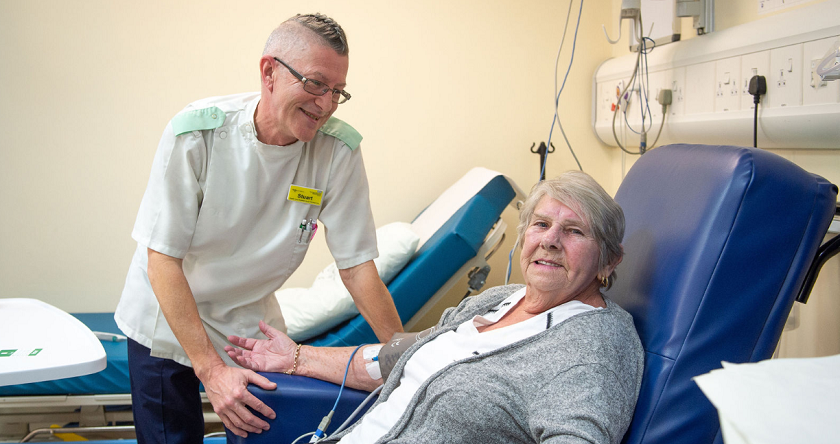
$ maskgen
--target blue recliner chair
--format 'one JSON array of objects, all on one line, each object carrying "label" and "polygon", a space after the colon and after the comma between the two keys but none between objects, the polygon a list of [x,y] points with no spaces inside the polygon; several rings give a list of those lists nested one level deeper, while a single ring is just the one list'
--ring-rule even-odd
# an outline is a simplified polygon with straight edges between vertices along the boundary
[{"label": "blue recliner chair", "polygon": [[[646,353],[644,378],[634,417],[623,442],[627,444],[708,444],[722,442],[716,411],[691,378],[721,367],[721,361],[741,363],[758,361],[772,356],[791,307],[805,281],[811,281],[821,263],[836,251],[819,248],[835,210],[837,187],[774,154],[757,149],[722,146],[672,145],[654,149],[637,160],[615,195],[625,212],[627,225],[624,241],[625,257],[617,270],[619,277],[608,296],[632,314]],[[323,393],[338,392],[332,384],[283,375],[271,375],[280,392],[309,385]],[[294,415],[308,403],[305,391],[295,400],[254,390],[259,398],[272,398],[273,408]],[[255,435],[245,440],[250,444],[269,442],[268,436]],[[807,298],[807,288],[799,299]],[[358,399],[363,393],[352,393]]]},{"label": "blue recliner chair", "polygon": [[789,313],[835,212],[837,187],[774,154],[757,149],[724,146],[670,145],[647,152],[630,170],[615,196],[626,214],[625,258],[617,269],[618,279],[608,296],[632,314],[646,353],[644,378],[634,418],[623,442],[629,444],[708,444],[722,442],[716,410],[691,378],[721,367],[721,361],[744,363],[771,358]]}]

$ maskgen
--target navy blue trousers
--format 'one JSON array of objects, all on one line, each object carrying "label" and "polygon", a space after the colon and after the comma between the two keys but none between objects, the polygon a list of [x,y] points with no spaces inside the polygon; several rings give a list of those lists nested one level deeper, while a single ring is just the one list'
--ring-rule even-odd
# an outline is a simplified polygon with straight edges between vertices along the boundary
[{"label": "navy blue trousers", "polygon": [[192,368],[179,364],[173,360],[151,357],[149,349],[128,338],[128,357],[134,421],[138,444],[198,444],[203,442],[204,422],[199,388],[200,382]]}]

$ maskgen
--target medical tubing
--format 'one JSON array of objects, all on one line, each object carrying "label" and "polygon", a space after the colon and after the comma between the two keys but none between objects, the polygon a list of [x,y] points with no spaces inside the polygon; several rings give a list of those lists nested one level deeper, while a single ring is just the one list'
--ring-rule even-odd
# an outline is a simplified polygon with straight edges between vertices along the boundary
[{"label": "medical tubing", "polygon": [[568,27],[569,20],[574,0],[569,0],[569,7],[567,13],[567,17],[565,23],[560,45],[558,50],[557,55],[555,62],[555,74],[554,78],[555,82],[554,89],[555,95],[557,95],[557,68],[564,43]]},{"label": "medical tubing", "polygon": [[360,348],[369,344],[361,344],[355,348],[351,354],[346,367],[345,372],[341,386],[335,403],[333,407],[333,411],[336,409],[344,387],[346,383],[346,381],[349,371],[349,369],[355,354]]},{"label": "medical tubing", "polygon": [[314,432],[308,432],[296,438],[291,444],[296,444],[302,439],[308,436],[313,435],[316,433]]},{"label": "medical tubing", "polygon": [[648,49],[645,42],[650,39],[646,37],[641,40],[639,50],[641,55],[645,56],[641,58],[637,58],[637,67],[633,70],[639,74],[630,78],[632,83],[628,86],[632,94],[638,84],[639,89],[639,102],[641,122],[641,128],[638,132],[632,127],[627,118],[627,112],[629,107],[625,106],[623,113],[625,124],[629,130],[636,134],[642,134],[648,132],[652,129],[652,119],[649,119],[646,130],[645,125],[646,116],[651,116],[649,90],[649,72],[647,58],[648,52],[654,48]]},{"label": "medical tubing", "polygon": [[328,415],[323,418],[318,427],[316,431],[313,435],[309,442],[311,443],[315,443],[319,441],[323,438],[325,434],[325,430],[327,429],[331,422],[332,418],[334,414],[334,409],[328,413]]},{"label": "medical tubing", "polygon": [[[546,146],[550,148],[555,121],[558,123],[567,145],[580,170],[583,171],[582,167],[572,147],[567,138],[560,122],[558,110],[559,106],[559,99],[564,89],[565,85],[567,79],[573,63],[576,46],[576,41],[582,12],[583,0],[580,1],[579,13],[574,36],[572,53],[568,67],[559,91],[557,89],[557,68],[567,32],[569,20],[574,0],[570,0],[560,46],[559,47],[555,63],[555,76],[554,113]],[[505,280],[505,285],[509,283],[512,265],[512,259],[516,246],[515,244],[509,254]],[[543,178],[545,171],[548,157],[546,153],[543,160],[538,178]]]},{"label": "medical tubing", "polygon": [[[361,344],[355,348],[351,354],[347,363],[342,383],[334,405],[331,411],[323,418],[316,431],[311,433],[315,435],[311,438],[310,443],[316,442],[324,437],[326,429],[327,429],[331,421],[333,415],[337,407],[343,391],[352,361],[357,351],[362,347],[369,344]],[[303,435],[297,439],[299,439],[307,435]]]},{"label": "medical tubing", "polygon": [[345,429],[349,425],[352,423],[355,418],[361,411],[374,397],[374,396],[379,394],[383,388],[385,384],[382,384],[372,391],[347,418],[328,438],[331,438]]},{"label": "medical tubing", "polygon": [[571,146],[570,142],[569,142],[562,125],[561,120],[560,122],[559,117],[555,112],[555,116],[557,117],[557,123],[563,137],[573,157],[577,164],[580,171],[584,171],[581,164],[578,159],[574,151]]},{"label": "medical tubing", "polygon": [[641,60],[644,72],[639,80],[640,90],[644,98],[644,105],[641,109],[642,119],[642,130],[645,132],[649,131],[652,127],[652,118],[650,119],[649,128],[644,131],[645,109],[648,116],[653,116],[650,110],[649,83],[649,66],[647,58],[648,53],[653,50],[652,46],[649,50],[647,47],[647,40],[654,41],[647,37],[643,37],[640,42],[640,44],[643,56]]},{"label": "medical tubing", "polygon": [[512,267],[512,259],[516,246],[515,244],[514,247],[510,250],[509,257],[504,284],[508,286],[510,278]]},{"label": "medical tubing", "polygon": [[[557,69],[567,33],[569,20],[574,0],[569,0],[569,6],[560,44],[555,61],[554,86],[554,119],[559,120],[559,118],[557,110],[559,97],[557,81]],[[547,155],[543,158],[539,178],[543,177],[547,161]],[[547,146],[550,146],[551,137],[554,121],[553,119],[549,135]],[[565,77],[564,79],[564,85],[565,83]]]},{"label": "medical tubing", "polygon": [[[564,27],[563,37],[558,53],[555,65],[555,89],[556,93],[554,99],[554,107],[555,111],[550,128],[548,140],[545,146],[550,146],[555,122],[559,120],[558,110],[559,106],[559,98],[563,91],[574,60],[574,56],[576,48],[576,43],[582,12],[583,0],[580,1],[579,13],[574,34],[572,51],[569,64],[559,91],[557,91],[556,80],[556,71],[567,29],[569,14],[567,13],[566,27]],[[539,177],[542,178],[544,175],[547,162],[547,155],[544,160],[541,168]],[[567,146],[577,162],[577,158],[567,139],[566,138]],[[569,11],[571,11],[572,0],[570,0],[570,6]],[[578,161],[578,165],[581,170],[580,164]]]},{"label": "medical tubing", "polygon": [[642,153],[636,152],[631,152],[626,149],[621,143],[618,138],[615,129],[615,123],[617,116],[619,112],[621,99],[625,94],[631,83],[635,78],[637,74],[638,70],[638,66],[641,55],[641,51],[638,52],[636,63],[636,67],[633,72],[630,80],[626,85],[623,91],[621,91],[618,98],[618,102],[615,109],[612,124],[612,131],[614,138],[620,149],[629,154],[637,155]]},{"label": "medical tubing", "polygon": [[662,130],[664,126],[665,117],[666,115],[667,105],[663,105],[662,108],[662,117],[660,125],[660,127],[655,138],[653,142],[648,149],[649,150],[654,148],[661,134]]}]

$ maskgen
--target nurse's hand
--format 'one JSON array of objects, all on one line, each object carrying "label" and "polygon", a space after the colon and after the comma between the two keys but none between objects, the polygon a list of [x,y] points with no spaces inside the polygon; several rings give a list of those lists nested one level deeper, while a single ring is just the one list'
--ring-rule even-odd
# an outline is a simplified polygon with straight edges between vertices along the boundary
[{"label": "nurse's hand", "polygon": [[208,371],[201,380],[203,384],[207,395],[215,411],[228,429],[238,436],[245,438],[248,433],[259,433],[269,429],[269,424],[252,413],[248,408],[249,407],[270,419],[276,418],[274,411],[247,390],[247,385],[251,383],[267,390],[272,390],[276,388],[276,384],[250,370],[236,368],[225,365],[218,365]]},{"label": "nurse's hand", "polygon": [[236,336],[229,336],[228,340],[237,347],[226,346],[225,350],[234,362],[243,367],[262,372],[284,372],[294,368],[294,359],[297,345],[287,335],[260,321],[259,328],[268,339],[261,340],[249,338],[243,338]]}]

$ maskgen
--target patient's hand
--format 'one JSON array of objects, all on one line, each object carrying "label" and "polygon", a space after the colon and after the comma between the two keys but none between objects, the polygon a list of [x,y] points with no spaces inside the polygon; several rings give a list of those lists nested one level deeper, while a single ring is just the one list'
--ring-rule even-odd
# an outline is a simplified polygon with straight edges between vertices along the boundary
[{"label": "patient's hand", "polygon": [[262,340],[250,338],[243,338],[236,336],[229,336],[228,340],[233,344],[241,348],[226,346],[225,350],[234,362],[242,366],[256,371],[275,372],[283,372],[293,368],[296,345],[287,335],[260,321],[258,326],[268,339]]}]

